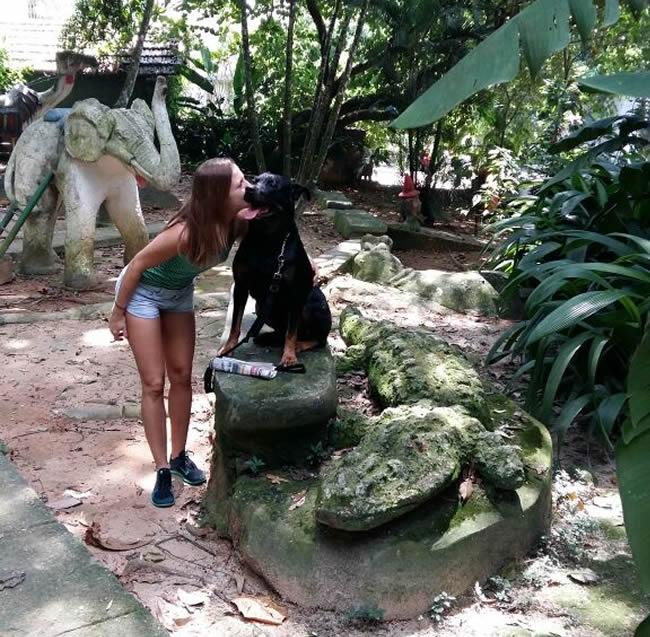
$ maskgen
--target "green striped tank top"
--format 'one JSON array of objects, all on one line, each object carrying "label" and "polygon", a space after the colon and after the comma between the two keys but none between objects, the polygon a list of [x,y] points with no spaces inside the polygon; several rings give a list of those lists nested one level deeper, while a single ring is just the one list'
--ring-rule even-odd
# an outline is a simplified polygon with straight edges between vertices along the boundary
[{"label": "green striped tank top", "polygon": [[182,289],[192,284],[196,276],[226,260],[233,244],[226,247],[216,258],[203,266],[198,266],[189,261],[184,255],[177,255],[163,262],[144,271],[140,280],[142,284],[174,290]]}]

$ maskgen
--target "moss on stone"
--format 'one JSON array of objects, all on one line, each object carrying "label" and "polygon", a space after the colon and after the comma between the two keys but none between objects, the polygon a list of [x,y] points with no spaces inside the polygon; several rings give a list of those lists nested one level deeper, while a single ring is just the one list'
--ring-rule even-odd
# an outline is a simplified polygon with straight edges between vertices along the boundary
[{"label": "moss on stone", "polygon": [[333,461],[324,469],[317,513],[319,522],[335,528],[351,531],[369,530],[400,516],[444,490],[459,477],[461,468],[475,458],[482,476],[499,488],[516,489],[523,483],[524,473],[522,461],[516,449],[509,445],[504,445],[496,435],[485,431],[478,420],[468,415],[462,407],[437,407],[432,401],[422,400],[415,404],[386,409],[354,450],[342,458]]},{"label": "moss on stone", "polygon": [[459,348],[451,345],[427,332],[420,330],[399,328],[388,323],[365,319],[355,308],[347,308],[340,315],[340,332],[347,345],[360,345],[365,348],[368,364],[368,375],[370,386],[384,407],[412,403],[424,398],[430,399],[439,406],[461,405],[484,423],[490,422],[490,413],[485,402],[485,389],[475,369]]},{"label": "moss on stone", "polygon": [[517,446],[504,444],[502,439],[496,432],[484,432],[480,437],[474,451],[477,470],[484,479],[498,488],[513,490],[521,486],[525,478],[521,452]]},{"label": "moss on stone", "polygon": [[362,344],[352,345],[346,348],[345,352],[335,357],[336,371],[337,375],[341,375],[351,371],[364,370],[366,366],[366,347]]},{"label": "moss on stone", "polygon": [[373,419],[367,417],[358,413],[347,409],[339,408],[337,411],[337,417],[330,430],[330,445],[335,449],[344,449],[357,446],[361,440],[373,423]]}]

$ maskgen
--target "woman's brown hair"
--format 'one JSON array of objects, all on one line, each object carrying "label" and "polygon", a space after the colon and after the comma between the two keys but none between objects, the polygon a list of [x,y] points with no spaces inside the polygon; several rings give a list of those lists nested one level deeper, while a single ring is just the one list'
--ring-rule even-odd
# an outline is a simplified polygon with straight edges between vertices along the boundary
[{"label": "woman's brown hair", "polygon": [[222,221],[221,214],[226,210],[231,184],[233,164],[229,158],[214,158],[206,161],[200,165],[194,173],[191,196],[169,222],[168,227],[184,221],[185,225],[181,240],[184,246],[181,252],[193,263],[199,266],[206,265],[228,246],[230,238],[230,223]]}]

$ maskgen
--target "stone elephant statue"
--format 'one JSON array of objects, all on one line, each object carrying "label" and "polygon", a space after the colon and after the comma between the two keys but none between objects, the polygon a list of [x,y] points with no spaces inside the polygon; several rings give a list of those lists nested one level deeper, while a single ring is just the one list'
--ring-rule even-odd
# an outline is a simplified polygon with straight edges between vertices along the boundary
[{"label": "stone elephant statue", "polygon": [[[143,100],[135,99],[130,109],[111,109],[92,98],[78,102],[58,119],[54,111],[29,126],[20,137],[10,157],[5,175],[5,188],[8,198],[23,208],[49,170],[56,176],[24,226],[23,250],[20,265],[21,271],[27,274],[43,274],[57,270],[58,258],[51,247],[58,206],[64,205],[66,224],[64,281],[69,288],[84,289],[94,285],[94,246],[96,217],[102,203],[125,241],[125,263],[149,241],[141,210],[136,175],[162,190],[170,190],[180,178],[180,162],[178,150],[172,134],[166,107],[166,79],[158,76],[150,108]],[[158,137],[158,149],[153,137]]]}]

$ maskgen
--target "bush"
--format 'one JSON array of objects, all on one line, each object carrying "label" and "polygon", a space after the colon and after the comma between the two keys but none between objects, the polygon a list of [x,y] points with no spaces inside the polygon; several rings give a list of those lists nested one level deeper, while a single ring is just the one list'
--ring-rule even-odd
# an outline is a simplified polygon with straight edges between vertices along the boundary
[{"label": "bush", "polygon": [[516,199],[510,204],[515,216],[490,226],[494,238],[488,265],[508,273],[508,282],[502,293],[507,301],[515,295],[525,298],[524,318],[501,335],[488,356],[489,363],[512,356],[521,364],[514,377],[528,376],[527,408],[562,435],[580,413],[590,419],[591,427],[608,439],[616,436],[626,413],[626,379],[630,361],[643,336],[650,303],[650,162],[615,159],[611,154],[648,143],[634,133],[650,124],[632,116],[605,119],[583,128],[553,147],[556,152],[572,151],[588,142],[592,146],[550,180],[535,194]]},{"label": "bush", "polygon": [[21,73],[11,68],[10,68],[7,55],[5,50],[0,48],[0,92],[5,92],[16,84],[22,81],[22,77]]}]

